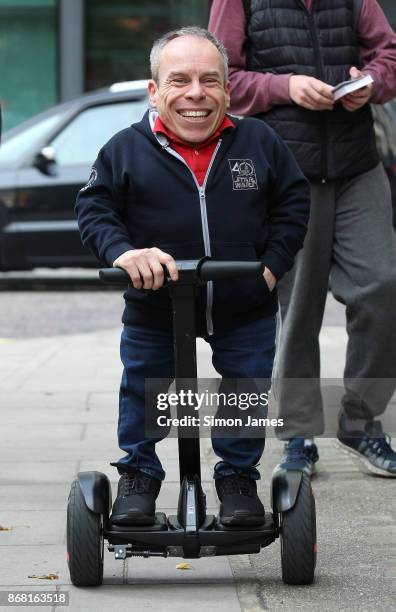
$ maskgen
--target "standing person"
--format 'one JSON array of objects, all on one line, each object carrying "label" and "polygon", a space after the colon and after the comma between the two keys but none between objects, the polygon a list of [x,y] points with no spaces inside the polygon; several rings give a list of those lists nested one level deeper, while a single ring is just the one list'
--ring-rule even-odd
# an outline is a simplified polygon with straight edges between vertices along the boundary
[{"label": "standing person", "polygon": [[[328,288],[329,273],[334,297],[346,306],[348,342],[344,379],[345,392],[339,417],[338,442],[349,452],[356,455],[372,473],[396,477],[396,454],[376,417],[383,413],[395,389],[396,365],[396,240],[393,228],[390,187],[377,153],[371,113],[369,103],[383,104],[396,95],[396,37],[377,2],[373,0],[213,0],[209,28],[225,44],[229,55],[232,90],[231,111],[239,115],[259,117],[275,129],[289,145],[311,185],[311,213],[307,238],[292,270],[283,280],[279,288],[283,327],[277,359],[276,374],[279,390],[280,415],[285,423],[281,436],[287,442],[283,459],[289,466],[300,467],[311,473],[318,458],[318,450],[311,437],[324,431],[323,406],[320,388],[320,363],[319,336]],[[335,102],[332,90],[337,83],[370,73],[373,83]],[[290,379],[307,379],[307,384],[293,385]]]},{"label": "standing person", "polygon": [[[76,207],[82,239],[104,265],[119,267],[128,271],[132,284],[125,293],[124,328],[121,340],[121,356],[124,368],[120,391],[118,434],[119,446],[127,454],[114,464],[121,475],[112,514],[113,523],[121,525],[154,523],[155,503],[165,473],[155,449],[156,440],[145,435],[145,379],[173,379],[174,373],[171,303],[164,282],[163,264],[174,281],[178,279],[176,259],[198,259],[206,255],[221,260],[262,261],[265,265],[263,278],[214,282],[197,292],[197,331],[212,345],[214,366],[220,375],[229,379],[248,378],[267,379],[271,377],[275,345],[275,315],[277,308],[275,281],[291,268],[305,237],[309,212],[309,188],[291,153],[274,131],[258,120],[232,121],[226,114],[229,101],[227,54],[222,44],[206,30],[199,28],[184,28],[166,34],[154,44],[150,57],[152,74],[148,89],[152,109],[137,123],[115,135],[100,151],[87,185],[79,192]],[[264,508],[257,495],[258,464],[264,448],[264,438],[213,438],[213,448],[220,460],[213,473],[220,502],[220,520],[226,525],[255,525],[264,523]]]}]

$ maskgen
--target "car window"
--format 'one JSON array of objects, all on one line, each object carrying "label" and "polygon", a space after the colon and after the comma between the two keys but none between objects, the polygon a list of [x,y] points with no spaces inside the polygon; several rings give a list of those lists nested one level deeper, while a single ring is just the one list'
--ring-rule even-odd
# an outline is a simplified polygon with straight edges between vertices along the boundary
[{"label": "car window", "polygon": [[8,166],[18,161],[23,159],[30,149],[34,148],[35,142],[39,143],[43,141],[48,133],[48,136],[52,130],[63,117],[63,113],[58,113],[50,116],[19,132],[13,137],[3,143],[0,148],[0,165]]},{"label": "car window", "polygon": [[148,101],[145,99],[126,102],[107,104],[90,108],[83,111],[62,130],[53,140],[50,144],[55,150],[55,161],[60,165],[92,164],[95,160],[100,149],[115,133],[141,119],[148,106]]}]

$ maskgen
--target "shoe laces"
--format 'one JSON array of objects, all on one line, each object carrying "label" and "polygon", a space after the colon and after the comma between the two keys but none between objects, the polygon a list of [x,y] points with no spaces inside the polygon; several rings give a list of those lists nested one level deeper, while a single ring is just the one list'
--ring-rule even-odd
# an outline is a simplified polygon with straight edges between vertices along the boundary
[{"label": "shoe laces", "polygon": [[225,478],[221,484],[222,495],[230,495],[235,494],[244,495],[250,497],[256,497],[257,493],[255,481],[245,476],[237,475],[233,475],[233,476]]},{"label": "shoe laces", "polygon": [[375,452],[378,456],[386,454],[395,454],[391,446],[391,437],[387,434],[383,433],[380,437],[367,437],[366,440],[368,446],[369,446],[370,450]]},{"label": "shoe laces", "polygon": [[317,454],[317,450],[310,447],[312,446],[303,446],[298,448],[294,448],[287,445],[285,450],[287,455],[287,460],[294,461],[294,460],[299,461],[304,460],[313,463]]},{"label": "shoe laces", "polygon": [[365,440],[368,447],[378,455],[384,455],[393,454],[396,460],[396,455],[395,451],[391,448],[391,437],[387,434],[383,432],[382,427],[380,422],[374,420],[366,430],[366,436]]},{"label": "shoe laces", "polygon": [[151,478],[147,475],[142,472],[138,472],[134,474],[130,473],[124,473],[122,476],[122,496],[128,496],[134,493],[139,495],[149,492],[151,482]]}]

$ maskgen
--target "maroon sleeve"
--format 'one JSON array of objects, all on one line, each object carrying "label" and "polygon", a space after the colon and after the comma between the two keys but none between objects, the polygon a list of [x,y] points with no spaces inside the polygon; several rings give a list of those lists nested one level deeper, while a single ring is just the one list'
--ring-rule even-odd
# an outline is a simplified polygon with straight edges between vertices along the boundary
[{"label": "maroon sleeve", "polygon": [[396,36],[386,18],[381,8],[376,0],[363,0],[361,12],[357,29],[357,36],[361,51],[363,64],[363,72],[371,74],[374,80],[373,94],[371,102],[381,104],[386,102],[396,96]]},{"label": "maroon sleeve", "polygon": [[231,83],[231,112],[238,115],[252,115],[267,111],[274,105],[291,103],[289,92],[289,75],[276,75],[269,73],[262,73],[246,70],[246,56],[245,52],[246,32],[246,21],[242,0],[213,0],[212,4],[208,29],[220,39],[226,47],[229,57],[229,76]]}]

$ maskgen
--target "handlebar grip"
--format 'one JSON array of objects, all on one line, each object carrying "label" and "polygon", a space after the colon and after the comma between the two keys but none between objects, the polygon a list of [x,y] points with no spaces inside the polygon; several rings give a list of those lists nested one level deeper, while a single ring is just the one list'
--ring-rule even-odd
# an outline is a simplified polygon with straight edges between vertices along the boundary
[{"label": "handlebar grip", "polygon": [[198,276],[201,281],[217,280],[222,279],[242,277],[259,276],[264,272],[265,265],[261,262],[251,261],[222,261],[204,260],[200,265],[198,271]]},{"label": "handlebar grip", "polygon": [[124,269],[120,268],[107,268],[99,270],[99,279],[108,284],[118,285],[122,285],[124,286],[130,282],[130,278],[128,274]]},{"label": "handlebar grip", "polygon": [[[230,278],[259,276],[263,273],[265,265],[261,262],[251,261],[216,261],[209,259],[203,259],[199,262],[189,260],[176,262],[180,270],[187,269],[196,269],[196,275],[203,283],[211,280],[230,279]],[[109,284],[124,286],[131,282],[128,274],[123,268],[108,268],[99,270],[99,276],[102,281]],[[164,267],[165,279],[167,270]]]}]

